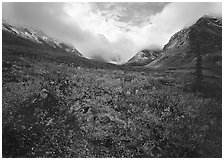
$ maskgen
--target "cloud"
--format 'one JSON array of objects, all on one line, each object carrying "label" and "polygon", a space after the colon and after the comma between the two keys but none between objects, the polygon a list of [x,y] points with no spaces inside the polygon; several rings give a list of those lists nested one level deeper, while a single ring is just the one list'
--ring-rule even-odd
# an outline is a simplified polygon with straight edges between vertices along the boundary
[{"label": "cloud", "polygon": [[87,31],[83,31],[75,22],[69,22],[69,19],[67,18],[67,14],[64,10],[62,6],[66,5],[63,3],[24,3],[18,2],[20,3],[3,3],[3,17],[11,22],[15,24],[32,26],[41,29],[48,34],[52,35],[63,40],[70,41],[70,42],[75,40],[78,41],[85,41],[91,33]]},{"label": "cloud", "polygon": [[128,24],[140,26],[147,18],[147,16],[154,14],[161,11],[166,4],[169,4],[166,2],[149,2],[151,3],[143,2],[134,2],[130,3],[120,2],[118,6],[117,4],[119,3],[108,3],[102,2],[104,3],[95,3],[96,7],[95,11],[96,10],[99,11],[109,18],[113,18],[114,15],[118,21],[119,20],[121,22],[130,23]]},{"label": "cloud", "polygon": [[221,4],[219,3],[171,3],[164,7],[163,11],[154,15],[150,16],[151,24],[141,28],[139,31],[138,35],[145,36],[143,35],[148,35],[149,37],[148,42],[152,44],[154,43],[162,47],[166,44],[172,35],[178,31],[186,27],[191,25],[197,20],[201,17],[205,15],[221,16],[222,14]]},{"label": "cloud", "polygon": [[[3,18],[4,18],[16,24],[33,26],[42,30],[48,34],[64,41],[72,43],[84,55],[88,57],[99,55],[107,59],[112,59],[115,57],[120,57],[122,62],[124,62],[131,58],[137,52],[143,49],[158,48],[162,48],[173,34],[179,30],[194,23],[197,19],[206,14],[217,16],[221,16],[222,12],[221,3],[150,3],[69,3],[23,3],[3,3]],[[102,41],[102,37],[108,42]]]},{"label": "cloud", "polygon": [[202,16],[207,14],[210,15],[220,16],[222,14],[221,5],[220,3],[171,3],[166,6],[161,13],[156,14],[158,15],[152,16],[152,20],[154,24],[155,22],[156,27],[159,27],[162,32],[171,32],[175,31],[181,27],[188,26],[190,25]]}]

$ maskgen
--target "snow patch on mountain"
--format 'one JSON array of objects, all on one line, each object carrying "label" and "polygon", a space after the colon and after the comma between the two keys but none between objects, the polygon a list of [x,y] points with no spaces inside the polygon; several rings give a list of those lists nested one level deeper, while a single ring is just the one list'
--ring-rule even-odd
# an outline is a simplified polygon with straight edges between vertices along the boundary
[{"label": "snow patch on mountain", "polygon": [[52,47],[55,48],[59,48],[64,50],[67,52],[77,54],[78,56],[82,56],[73,45],[67,44],[64,43],[56,39],[49,36],[41,31],[34,29],[30,27],[22,27],[9,24],[3,20],[2,24],[2,28],[3,30],[11,33],[23,38],[28,39],[36,43],[41,44],[46,43]]}]

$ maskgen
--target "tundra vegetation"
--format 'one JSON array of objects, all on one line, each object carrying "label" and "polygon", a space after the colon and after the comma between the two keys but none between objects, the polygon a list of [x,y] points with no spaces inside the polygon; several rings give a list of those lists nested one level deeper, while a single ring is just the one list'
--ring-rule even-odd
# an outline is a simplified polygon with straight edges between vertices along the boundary
[{"label": "tundra vegetation", "polygon": [[2,73],[2,133],[3,157],[116,157],[221,157],[222,141],[222,128],[221,77],[204,77],[204,90],[194,92],[186,85],[194,80],[196,75],[194,69],[190,72],[179,71],[172,69],[128,69],[124,67],[120,69],[79,67],[75,65],[67,58],[53,60],[39,55],[33,51],[25,48],[20,53],[17,48],[12,46],[3,50]]}]

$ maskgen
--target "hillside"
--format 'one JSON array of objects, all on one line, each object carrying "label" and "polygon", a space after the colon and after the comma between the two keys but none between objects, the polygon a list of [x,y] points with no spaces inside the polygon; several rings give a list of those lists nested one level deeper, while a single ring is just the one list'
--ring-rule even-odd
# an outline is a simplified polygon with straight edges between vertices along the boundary
[{"label": "hillside", "polygon": [[193,50],[193,49],[198,42],[199,41],[200,48],[204,63],[205,66],[209,65],[220,66],[221,62],[222,37],[222,25],[221,20],[217,18],[213,18],[205,16],[198,20],[195,24],[178,32],[171,37],[169,41],[164,47],[160,55],[151,63],[146,66],[153,67],[182,67],[187,66],[191,67],[195,65],[195,59],[196,55]]},{"label": "hillside", "polygon": [[65,63],[71,65],[75,67],[79,66],[86,67],[105,68],[112,69],[116,69],[120,67],[113,64],[91,60],[84,57],[82,55],[75,47],[71,45],[52,38],[46,34],[39,30],[35,30],[30,28],[14,26],[7,23],[3,21],[2,26],[2,35],[3,57],[3,67],[5,63],[14,63],[12,62],[7,62],[8,60],[17,59],[17,57],[31,58],[33,60],[41,60],[54,61],[60,63]]},{"label": "hillside", "polygon": [[[2,23],[2,30],[4,37],[4,44],[14,44],[19,45],[19,44],[31,47],[31,46],[34,47],[45,49],[50,49],[54,51],[58,51],[63,52],[70,53],[75,55],[82,56],[80,52],[73,46],[69,44],[67,44],[49,36],[43,32],[39,30],[31,28],[32,27],[24,27],[12,25],[4,21]],[[9,33],[11,36],[10,38],[6,38],[7,34],[9,37]],[[30,43],[27,42],[30,41]],[[16,38],[11,38],[14,37]]]},{"label": "hillside", "polygon": [[126,64],[126,65],[137,66],[142,66],[146,65],[150,63],[158,57],[159,51],[147,50],[143,50],[139,52],[129,60]]}]

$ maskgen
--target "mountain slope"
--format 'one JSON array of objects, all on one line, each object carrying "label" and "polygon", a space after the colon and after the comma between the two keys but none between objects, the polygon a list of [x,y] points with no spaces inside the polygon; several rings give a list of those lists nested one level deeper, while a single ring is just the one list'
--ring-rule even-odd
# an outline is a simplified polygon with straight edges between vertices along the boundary
[{"label": "mountain slope", "polygon": [[[7,33],[9,33],[14,35],[18,37],[15,39],[25,39],[30,41],[33,42],[32,44],[27,42],[27,40],[24,44],[23,42],[22,45],[26,45],[34,47],[38,46],[39,47],[46,49],[57,50],[73,54],[80,56],[82,56],[80,52],[73,46],[60,41],[49,36],[43,32],[39,30],[28,27],[21,27],[12,25],[7,23],[8,22],[3,21],[2,24],[2,31],[5,37]],[[3,43],[7,43],[14,44],[18,45],[19,40],[15,41],[12,41],[12,39],[4,39]]]},{"label": "mountain slope", "polygon": [[203,60],[204,62],[209,63],[216,64],[220,63],[221,59],[222,39],[222,24],[221,20],[217,18],[213,18],[205,16],[198,20],[195,24],[174,34],[169,41],[164,47],[161,53],[156,60],[155,60],[146,66],[161,67],[176,67],[191,66],[195,64],[195,58],[196,56],[193,50],[199,41],[200,50],[202,54]]},{"label": "mountain slope", "polygon": [[62,42],[51,37],[39,30],[23,27],[14,26],[7,23],[3,21],[2,24],[2,45],[3,63],[15,63],[11,61],[14,59],[18,60],[22,57],[23,58],[30,58],[29,63],[40,61],[47,61],[50,63],[65,63],[69,65],[76,66],[80,66],[94,68],[116,69],[121,67],[114,64],[96,61],[83,57],[81,53],[73,46],[69,44]]},{"label": "mountain slope", "polygon": [[159,51],[145,50],[143,50],[139,52],[129,60],[126,64],[127,65],[138,66],[142,66],[148,64],[157,58]]}]

